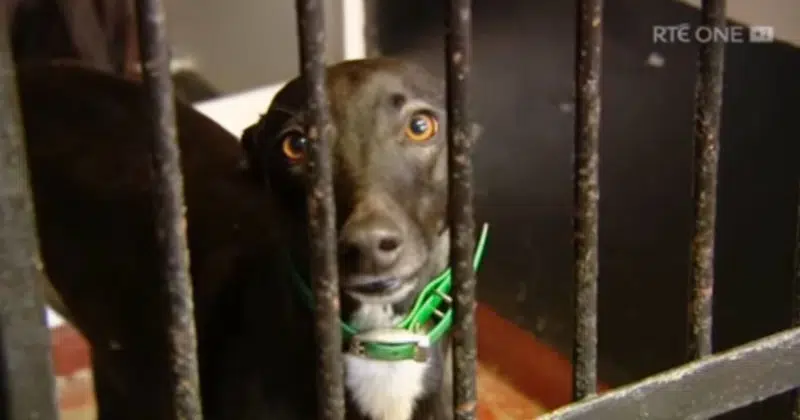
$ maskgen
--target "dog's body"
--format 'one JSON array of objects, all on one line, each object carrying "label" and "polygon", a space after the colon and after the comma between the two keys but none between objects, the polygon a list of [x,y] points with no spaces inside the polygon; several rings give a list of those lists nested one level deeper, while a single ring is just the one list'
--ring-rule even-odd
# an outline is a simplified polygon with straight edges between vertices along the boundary
[{"label": "dog's body", "polygon": [[[90,341],[100,419],[166,419],[170,406],[168,387],[169,362],[164,319],[154,307],[164,304],[164,279],[157,267],[152,189],[152,181],[146,95],[140,85],[79,67],[61,66],[19,68],[18,83],[33,190],[38,230],[47,277],[68,310],[68,317]],[[204,402],[210,411],[227,408],[216,402],[221,375],[230,370],[224,367],[235,345],[242,345],[244,331],[267,319],[285,320],[268,307],[248,325],[245,298],[249,287],[265,301],[281,296],[263,294],[269,283],[268,258],[274,248],[270,196],[248,182],[241,170],[243,155],[236,139],[210,120],[181,103],[177,110],[185,185],[201,369]],[[245,389],[248,377],[228,387]],[[226,418],[221,411],[208,418]]]},{"label": "dog's body", "polygon": [[[145,95],[139,85],[83,69],[64,65],[20,70],[19,83],[45,271],[71,319],[91,341],[100,420],[166,419],[171,408],[165,319],[152,309],[164,303],[164,280],[157,268]],[[290,279],[294,269],[306,275],[306,206],[303,185],[303,144],[315,139],[304,134],[305,102],[302,80],[285,86],[262,119],[243,134],[244,151],[232,136],[187,106],[176,104],[184,173],[204,416],[208,420],[307,419],[316,417],[316,372],[312,314]],[[445,116],[442,85],[420,69],[391,59],[345,62],[328,70],[328,92],[334,131],[332,138],[338,216],[343,319],[361,330],[392,326],[410,310],[415,297],[427,281],[447,267]],[[345,356],[348,419],[398,420],[451,418],[449,339],[436,342],[427,361],[378,361],[351,354]]]}]

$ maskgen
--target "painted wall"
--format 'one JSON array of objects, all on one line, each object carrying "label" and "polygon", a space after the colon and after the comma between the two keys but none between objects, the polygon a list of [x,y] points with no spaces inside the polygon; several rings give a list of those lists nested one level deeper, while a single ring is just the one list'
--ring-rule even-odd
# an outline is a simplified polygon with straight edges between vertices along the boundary
[{"label": "painted wall", "polygon": [[[298,72],[295,11],[293,1],[229,0],[224,2],[213,0],[166,0],[170,34],[177,57],[192,65],[215,86],[226,93],[233,93],[263,85],[281,82]],[[796,0],[728,0],[729,17],[749,24],[773,26],[781,39],[800,45],[800,7]],[[363,0],[325,0],[329,47],[329,59],[333,61],[359,56]],[[678,0],[698,7],[701,0]]]},{"label": "painted wall", "polygon": [[[233,93],[263,85],[285,81],[298,73],[297,32],[294,1],[218,0],[166,0],[170,37],[173,44],[175,58],[193,67],[216,87],[226,93]],[[328,45],[328,61],[336,61],[359,55],[362,0],[324,0]],[[345,16],[348,23],[345,29]]]}]

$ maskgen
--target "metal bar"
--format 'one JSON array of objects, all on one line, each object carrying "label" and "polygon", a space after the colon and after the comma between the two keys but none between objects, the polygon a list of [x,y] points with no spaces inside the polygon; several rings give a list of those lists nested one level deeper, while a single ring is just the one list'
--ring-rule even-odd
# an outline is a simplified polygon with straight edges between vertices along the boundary
[{"label": "metal bar", "polygon": [[378,27],[378,0],[364,0],[364,36],[366,47],[366,57],[377,57],[381,55],[379,41],[380,35]]},{"label": "metal bar", "polygon": [[183,182],[175,118],[173,87],[169,67],[169,56],[165,14],[161,0],[136,0],[137,23],[143,78],[150,104],[153,135],[153,161],[155,178],[154,199],[157,239],[161,268],[166,284],[169,306],[168,311],[169,321],[168,325],[171,354],[172,397],[175,419],[200,420],[202,416],[200,397],[193,295],[189,266]]},{"label": "metal bar", "polygon": [[[800,181],[798,181],[797,196],[797,202],[796,235],[795,240],[794,263],[793,298],[793,309],[792,326],[796,328],[800,326]],[[793,420],[800,420],[800,389],[793,391],[794,400],[793,415]]]},{"label": "metal bar", "polygon": [[475,317],[476,297],[476,277],[471,264],[471,259],[474,248],[473,169],[471,160],[472,126],[470,118],[468,85],[470,80],[472,53],[471,39],[472,35],[472,13],[470,0],[450,0],[448,4],[446,28],[446,93],[448,124],[448,149],[449,187],[448,214],[450,230],[450,264],[453,271],[454,317],[453,332],[454,388],[453,399],[455,418],[460,420],[475,419],[477,403],[476,376],[477,357]]},{"label": "metal bar", "polygon": [[574,242],[575,310],[576,314],[573,355],[573,400],[579,400],[596,394],[597,382],[597,305],[598,283],[598,204],[600,191],[599,186],[599,141],[601,102],[600,84],[601,80],[603,9],[603,0],[578,0],[578,12],[575,85],[577,90],[575,125],[574,164]]},{"label": "metal bar", "polygon": [[[688,355],[690,359],[697,359],[712,354],[712,315],[714,272],[714,253],[716,214],[716,193],[719,150],[719,131],[722,102],[724,56],[724,41],[715,36],[711,42],[701,43],[699,47],[698,70],[695,98],[694,149],[694,180],[693,185],[695,221],[691,248],[690,301],[690,331],[688,343]],[[711,28],[717,34],[726,27],[725,14],[726,0],[703,0],[701,26]]]},{"label": "metal bar", "polygon": [[29,182],[29,173],[20,115],[15,73],[8,33],[7,7],[0,7],[0,137],[0,231],[0,359],[2,366],[0,377],[0,418],[12,420],[26,420],[30,419],[57,420],[56,392],[52,366],[50,334],[45,322],[44,300],[38,292],[35,282],[44,280],[35,220],[33,199]]},{"label": "metal bar", "polygon": [[538,420],[608,420],[634,419],[663,420],[681,419],[696,420],[710,417],[731,411],[785,392],[800,385],[800,328],[795,328],[752,342],[740,347],[702,359],[585,401],[573,404],[538,418]]},{"label": "metal bar", "polygon": [[310,250],[309,266],[315,302],[315,332],[317,344],[317,382],[319,418],[325,420],[341,420],[345,415],[340,320],[334,195],[332,179],[332,161],[329,146],[329,137],[332,130],[326,96],[325,34],[323,4],[320,0],[296,0],[301,73],[308,93],[309,126],[307,131],[311,140],[307,151],[308,185],[308,207]]}]

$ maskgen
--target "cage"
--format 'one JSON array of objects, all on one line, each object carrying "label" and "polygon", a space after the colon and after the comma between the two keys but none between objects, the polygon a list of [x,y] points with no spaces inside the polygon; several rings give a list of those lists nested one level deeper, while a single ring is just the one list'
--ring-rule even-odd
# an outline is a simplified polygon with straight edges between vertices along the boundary
[{"label": "cage", "polygon": [[[235,133],[257,117],[286,78],[299,71],[307,75],[312,92],[320,92],[325,62],[365,55],[390,54],[420,62],[447,80],[453,132],[463,131],[473,117],[486,125],[485,138],[472,150],[453,141],[454,155],[472,154],[474,163],[457,166],[453,203],[452,225],[474,224],[471,214],[492,224],[492,246],[476,282],[468,269],[455,270],[456,303],[456,396],[457,418],[489,417],[487,396],[493,391],[521,397],[526,411],[510,418],[578,419],[703,418],[727,413],[730,418],[790,418],[798,416],[797,396],[788,392],[800,385],[800,333],[797,328],[799,144],[791,106],[800,97],[798,37],[790,30],[792,6],[783,9],[789,26],[778,26],[776,42],[751,42],[753,23],[726,19],[726,1],[704,1],[700,9],[674,1],[597,0],[524,2],[452,1],[296,2],[299,44],[294,62],[285,59],[269,77],[258,74],[270,62],[268,53],[252,68],[226,69],[221,55],[241,54],[212,41],[213,34],[192,38],[197,28],[177,22],[170,58],[164,12],[171,29],[180,8],[176,3],[136,1],[143,72],[155,121],[160,223],[170,233],[163,245],[164,277],[170,279],[172,349],[179,368],[172,373],[185,385],[171,389],[176,418],[201,418],[194,344],[194,326],[185,239],[181,227],[182,181],[174,139],[172,95],[186,86],[168,70],[180,58],[188,58],[190,68],[228,92],[246,88],[247,77],[270,86],[221,98],[212,87],[197,97],[185,94],[201,110]],[[14,70],[7,39],[4,45],[3,177],[3,310],[4,409],[9,419],[58,418],[50,360],[50,343],[33,281],[40,271],[32,200],[26,186],[24,139],[16,97]],[[340,370],[337,298],[323,291],[335,288],[335,255],[327,245],[318,241],[317,262],[321,351],[320,372]],[[344,418],[342,379],[327,374],[320,393],[321,418]],[[315,152],[321,169],[311,183],[329,191],[329,159],[323,147]],[[695,39],[654,39],[655,30],[684,25]],[[453,267],[465,266],[475,241],[464,237],[453,253]],[[318,127],[326,123],[324,98],[313,94],[309,99]],[[322,210],[321,236],[334,228]],[[234,2],[230,12],[242,14],[247,2]],[[697,39],[697,28],[709,28],[705,41]],[[271,16],[292,32],[296,24]],[[288,2],[274,7],[294,15]],[[477,293],[479,303],[473,320],[471,309]],[[739,42],[731,27],[748,36]],[[320,208],[332,207],[326,194]]]}]

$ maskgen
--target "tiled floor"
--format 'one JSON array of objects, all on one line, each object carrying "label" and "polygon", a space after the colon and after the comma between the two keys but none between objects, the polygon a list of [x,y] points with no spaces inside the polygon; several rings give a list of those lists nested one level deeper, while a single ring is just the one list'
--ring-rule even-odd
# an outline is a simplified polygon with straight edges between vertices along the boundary
[{"label": "tiled floor", "polygon": [[51,334],[53,346],[53,353],[54,369],[57,375],[56,383],[62,420],[91,420],[95,418],[92,378],[87,344],[77,331],[67,324],[63,324],[51,329]]},{"label": "tiled floor", "polygon": [[57,380],[61,420],[95,420],[95,407],[92,392],[92,384],[91,371],[87,368],[75,373],[69,377],[59,377]]},{"label": "tiled floor", "polygon": [[479,417],[482,420],[502,420],[533,419],[547,411],[539,404],[508,383],[505,379],[482,363],[478,365],[478,373]]},{"label": "tiled floor", "polygon": [[[71,326],[65,324],[53,329],[54,357],[55,370],[58,376],[57,383],[62,420],[94,420],[95,416],[91,371],[89,367],[88,347],[83,339]],[[482,363],[478,368],[479,414],[480,420],[503,420],[532,419],[546,411],[541,405],[533,401],[513,386],[492,368]]]}]

